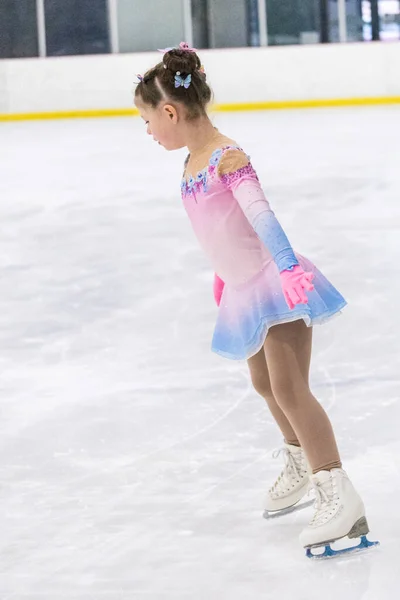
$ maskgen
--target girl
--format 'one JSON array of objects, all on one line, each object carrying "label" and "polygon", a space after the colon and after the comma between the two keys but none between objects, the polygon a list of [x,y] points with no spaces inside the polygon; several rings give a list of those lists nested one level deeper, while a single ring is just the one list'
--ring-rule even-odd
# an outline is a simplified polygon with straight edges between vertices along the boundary
[{"label": "girl", "polygon": [[364,506],[342,466],[331,424],[324,410],[308,388],[313,325],[324,321],[341,310],[347,302],[311,262],[294,251],[270,207],[247,155],[236,143],[219,132],[207,117],[206,108],[211,98],[211,91],[196,51],[182,42],[179,47],[166,50],[162,61],[141,77],[135,91],[135,103],[147,127],[147,133],[168,151],[188,147],[181,188],[184,205],[200,243],[215,269],[214,293],[219,309],[212,345],[214,352],[231,359],[247,359],[253,384],[257,392],[264,397],[284,437],[284,469],[268,492],[265,509],[269,512],[289,510],[304,497],[311,483],[316,495],[313,519],[300,535],[303,547],[317,546],[345,536],[357,537],[368,532]]}]

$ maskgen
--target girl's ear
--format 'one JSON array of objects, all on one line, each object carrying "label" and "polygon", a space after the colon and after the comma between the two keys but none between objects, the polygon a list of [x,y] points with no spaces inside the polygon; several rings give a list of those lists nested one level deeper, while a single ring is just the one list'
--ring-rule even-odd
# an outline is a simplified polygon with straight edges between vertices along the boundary
[{"label": "girl's ear", "polygon": [[175,107],[169,104],[166,104],[163,108],[163,110],[168,119],[170,119],[175,125],[178,121],[178,115],[177,111]]}]

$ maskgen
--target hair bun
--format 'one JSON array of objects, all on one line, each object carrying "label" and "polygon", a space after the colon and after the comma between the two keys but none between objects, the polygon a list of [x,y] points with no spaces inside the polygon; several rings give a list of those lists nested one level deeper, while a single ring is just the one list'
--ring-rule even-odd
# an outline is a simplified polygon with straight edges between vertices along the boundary
[{"label": "hair bun", "polygon": [[201,67],[201,62],[196,52],[190,49],[177,48],[173,48],[164,53],[163,62],[165,68],[175,73],[179,71],[186,74],[192,74]]}]

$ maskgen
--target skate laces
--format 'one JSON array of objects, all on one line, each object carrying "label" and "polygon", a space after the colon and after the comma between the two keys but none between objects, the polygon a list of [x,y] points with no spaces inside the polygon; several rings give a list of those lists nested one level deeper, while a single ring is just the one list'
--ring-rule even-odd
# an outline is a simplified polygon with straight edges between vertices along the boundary
[{"label": "skate laces", "polygon": [[272,457],[275,459],[282,455],[285,465],[281,473],[269,491],[271,493],[277,494],[288,491],[288,485],[292,485],[293,478],[298,482],[302,476],[301,472],[302,470],[302,453],[299,451],[299,458],[297,463],[294,454],[288,448],[284,447],[273,452]]},{"label": "skate laces", "polygon": [[312,480],[312,487],[310,491],[314,491],[315,495],[315,505],[314,503],[315,513],[311,521],[310,525],[314,525],[322,521],[327,520],[328,517],[334,514],[335,510],[334,502],[337,500],[337,489],[333,474],[331,474],[330,478],[323,482],[313,479]]}]

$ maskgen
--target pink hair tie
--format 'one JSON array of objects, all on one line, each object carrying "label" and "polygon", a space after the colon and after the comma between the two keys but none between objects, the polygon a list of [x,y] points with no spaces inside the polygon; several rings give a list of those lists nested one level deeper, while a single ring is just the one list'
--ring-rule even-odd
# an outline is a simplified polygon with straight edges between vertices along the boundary
[{"label": "pink hair tie", "polygon": [[[194,53],[198,51],[194,48],[192,48],[185,42],[181,42],[178,47],[179,49]],[[178,49],[174,47],[169,47],[171,48],[159,49],[158,50],[158,51],[164,53],[164,54],[174,49]]]},{"label": "pink hair tie", "polygon": [[194,53],[198,51],[196,49],[189,46],[188,43],[184,42],[181,42],[179,46],[180,49],[185,50],[189,52]]}]

